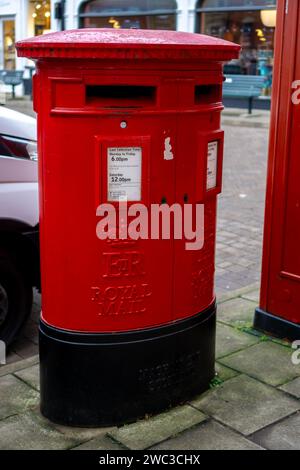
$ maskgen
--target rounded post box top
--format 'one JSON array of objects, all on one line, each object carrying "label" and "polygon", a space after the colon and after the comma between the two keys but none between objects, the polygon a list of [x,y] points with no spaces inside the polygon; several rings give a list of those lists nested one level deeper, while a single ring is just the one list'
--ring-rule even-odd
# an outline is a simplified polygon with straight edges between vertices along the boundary
[{"label": "rounded post box top", "polygon": [[96,28],[92,29],[81,29],[50,33],[16,42],[18,56],[36,59],[65,58],[76,59],[80,58],[119,59],[176,59],[185,60],[198,59],[214,61],[227,61],[238,57],[240,46],[236,44],[217,38],[204,35],[184,32],[149,30]]}]

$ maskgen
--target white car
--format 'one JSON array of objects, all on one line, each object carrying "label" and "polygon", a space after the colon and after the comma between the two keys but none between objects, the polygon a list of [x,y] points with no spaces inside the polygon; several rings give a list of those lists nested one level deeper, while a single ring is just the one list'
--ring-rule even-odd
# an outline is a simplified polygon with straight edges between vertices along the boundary
[{"label": "white car", "polygon": [[7,346],[15,339],[31,311],[33,287],[39,287],[38,207],[37,158],[36,131],[36,119],[1,106],[0,107],[0,340],[4,341]]}]

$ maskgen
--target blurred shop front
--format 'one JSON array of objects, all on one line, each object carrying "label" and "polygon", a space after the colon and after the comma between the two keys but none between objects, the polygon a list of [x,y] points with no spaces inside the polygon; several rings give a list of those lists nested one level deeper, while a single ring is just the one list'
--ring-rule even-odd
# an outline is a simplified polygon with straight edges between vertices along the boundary
[{"label": "blurred shop front", "polygon": [[221,38],[241,44],[242,48],[240,59],[226,66],[225,73],[236,74],[261,75],[266,77],[265,86],[261,95],[270,96],[271,92],[273,68],[274,50],[274,39],[276,19],[276,0],[199,0],[196,6],[196,31]]},{"label": "blurred shop front", "polygon": [[21,68],[25,60],[16,58],[15,49],[15,42],[27,36],[32,36],[45,33],[50,30],[51,5],[49,0],[0,0],[0,70],[13,70]]},{"label": "blurred shop front", "polygon": [[17,13],[19,6],[19,4],[17,0],[7,2],[6,0],[0,0],[0,70],[6,69],[9,70],[13,70],[16,68],[15,45],[16,38],[17,18]]},{"label": "blurred shop front", "polygon": [[177,4],[175,0],[144,0],[140,1],[126,0],[90,0],[80,5],[79,18],[79,27],[92,28],[106,28],[149,29],[176,30],[176,16]]},{"label": "blurred shop front", "polygon": [[225,73],[260,75],[266,77],[265,84],[260,101],[269,103],[272,83],[274,47],[274,39],[276,16],[276,0],[0,0],[0,70],[24,70],[24,86],[19,89],[30,95],[32,75],[34,63],[22,58],[15,58],[15,42],[26,37],[34,36],[64,29],[87,28],[124,28],[173,30],[202,33],[223,38],[242,45],[242,52],[239,60],[226,65]]},{"label": "blurred shop front", "polygon": [[43,34],[51,30],[51,0],[0,0],[0,82],[1,94],[13,92],[11,83],[19,83],[16,87],[16,95],[20,96],[24,94],[31,95],[31,80],[34,69],[34,63],[26,59],[16,57],[15,48],[15,42],[26,37]]}]

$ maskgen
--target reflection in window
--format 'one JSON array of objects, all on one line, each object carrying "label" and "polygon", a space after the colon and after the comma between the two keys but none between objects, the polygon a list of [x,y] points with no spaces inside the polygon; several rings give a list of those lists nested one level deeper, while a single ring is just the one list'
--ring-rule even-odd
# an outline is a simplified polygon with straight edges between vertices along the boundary
[{"label": "reflection in window", "polygon": [[214,8],[218,9],[223,8],[240,8],[251,9],[254,7],[276,7],[276,0],[203,0],[198,2],[198,8]]},{"label": "reflection in window", "polygon": [[274,49],[274,41],[276,17],[276,0],[206,0],[198,2],[197,6],[198,18],[198,31],[210,35],[218,37],[240,44],[242,48],[240,59],[236,60],[225,66],[225,73],[260,75],[266,76],[265,87],[263,91],[263,95],[270,95],[271,91],[273,67]]},{"label": "reflection in window", "polygon": [[130,29],[151,29],[176,30],[176,13],[177,5],[175,0],[141,0],[137,2],[130,0],[92,0],[82,4],[79,12],[80,22],[80,27],[87,27],[91,28],[96,27],[102,27]]}]

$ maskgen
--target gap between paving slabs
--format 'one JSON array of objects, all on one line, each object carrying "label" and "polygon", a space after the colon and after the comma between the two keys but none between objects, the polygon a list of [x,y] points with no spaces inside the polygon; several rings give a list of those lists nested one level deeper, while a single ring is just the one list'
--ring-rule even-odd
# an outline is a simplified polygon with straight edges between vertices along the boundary
[{"label": "gap between paving slabs", "polygon": [[167,440],[188,429],[199,424],[207,419],[204,413],[188,405],[184,405],[146,419],[112,430],[108,434],[111,438],[120,443],[125,447],[132,450],[142,450],[154,446],[154,445]]}]

